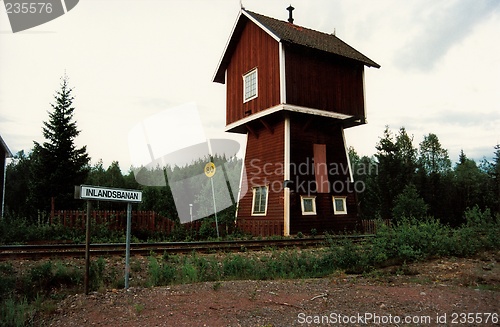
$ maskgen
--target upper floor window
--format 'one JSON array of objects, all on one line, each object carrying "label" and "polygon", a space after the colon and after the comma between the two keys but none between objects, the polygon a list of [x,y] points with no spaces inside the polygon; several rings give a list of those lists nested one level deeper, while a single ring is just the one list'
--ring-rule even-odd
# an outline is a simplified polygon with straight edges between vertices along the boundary
[{"label": "upper floor window", "polygon": [[244,102],[250,101],[258,96],[258,81],[257,68],[254,68],[243,76],[243,96]]}]

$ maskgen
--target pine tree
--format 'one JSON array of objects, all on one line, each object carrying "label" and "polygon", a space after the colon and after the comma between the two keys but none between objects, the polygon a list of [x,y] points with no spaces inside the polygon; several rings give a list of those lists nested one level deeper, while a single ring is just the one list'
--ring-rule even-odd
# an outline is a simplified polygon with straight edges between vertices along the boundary
[{"label": "pine tree", "polygon": [[405,128],[401,127],[398,134],[395,137],[387,125],[382,137],[376,145],[377,153],[375,156],[379,166],[377,179],[378,187],[381,192],[380,197],[380,215],[385,219],[392,217],[392,209],[394,205],[394,200],[413,179],[416,171],[416,150],[413,146],[413,136],[408,135]]},{"label": "pine tree", "polygon": [[455,220],[450,212],[453,212],[453,192],[456,190],[452,187],[451,164],[447,150],[443,148],[436,134],[430,133],[424,137],[420,145],[419,151],[417,181],[417,188],[424,200],[429,206],[429,214],[439,219],[444,223],[450,223]]},{"label": "pine tree", "polygon": [[50,208],[51,198],[55,198],[57,209],[74,208],[75,202],[73,198],[74,186],[84,183],[89,171],[89,157],[86,150],[86,146],[77,149],[74,142],[80,132],[73,118],[74,112],[72,90],[68,84],[68,77],[64,75],[59,89],[54,96],[55,103],[51,104],[52,110],[49,114],[49,121],[43,123],[43,135],[46,140],[43,144],[35,143],[33,152],[37,159],[33,165],[32,198],[35,202],[38,210],[46,210]]}]

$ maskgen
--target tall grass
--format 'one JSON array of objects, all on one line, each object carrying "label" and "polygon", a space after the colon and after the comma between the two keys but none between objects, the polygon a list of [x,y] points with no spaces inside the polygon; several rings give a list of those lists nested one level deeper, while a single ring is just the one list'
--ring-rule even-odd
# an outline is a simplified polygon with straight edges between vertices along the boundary
[{"label": "tall grass", "polygon": [[[408,263],[414,261],[443,256],[471,256],[480,251],[500,249],[500,215],[493,216],[489,210],[480,211],[476,206],[465,213],[466,223],[460,227],[452,229],[433,219],[419,220],[404,218],[393,226],[389,227],[382,223],[378,226],[376,235],[366,243],[354,243],[350,238],[326,238],[326,247],[306,250],[296,249],[279,250],[273,249],[263,252],[254,252],[202,255],[194,253],[187,255],[151,255],[148,259],[148,276],[141,286],[157,286],[173,284],[244,279],[266,280],[271,279],[302,278],[312,278],[328,276],[340,270],[349,273],[360,273],[367,272],[382,266]],[[0,326],[20,326],[32,323],[37,309],[36,303],[51,297],[51,291],[64,287],[82,290],[83,267],[72,266],[59,261],[46,261],[33,267],[21,275],[17,275],[12,265],[8,263],[0,263]],[[102,257],[91,262],[90,289],[97,290],[109,287],[123,287],[122,272],[113,267],[106,267],[106,262]],[[142,269],[139,264],[132,272]]]},{"label": "tall grass", "polygon": [[161,259],[151,255],[149,267],[149,284],[155,286],[176,283],[197,282],[217,280],[252,279],[264,280],[269,279],[304,278],[323,277],[340,270],[350,273],[359,273],[368,272],[378,267],[400,264],[442,256],[470,256],[480,251],[500,248],[500,218],[492,216],[489,210],[481,211],[476,207],[466,211],[466,223],[459,228],[453,229],[434,219],[418,220],[411,218],[403,218],[394,226],[389,227],[382,223],[378,225],[377,233],[371,241],[365,244],[356,244],[350,238],[328,239],[329,247],[311,251],[295,249],[278,251],[272,250],[265,253],[236,254],[201,256],[195,254],[186,256],[165,256]]}]

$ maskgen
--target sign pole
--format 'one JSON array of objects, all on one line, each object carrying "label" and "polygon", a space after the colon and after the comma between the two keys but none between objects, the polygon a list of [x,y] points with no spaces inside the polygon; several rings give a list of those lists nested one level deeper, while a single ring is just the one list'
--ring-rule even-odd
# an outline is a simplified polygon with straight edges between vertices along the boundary
[{"label": "sign pole", "polygon": [[142,191],[136,190],[111,188],[109,187],[85,185],[78,186],[75,186],[74,199],[80,199],[87,200],[87,209],[85,258],[84,289],[87,295],[89,291],[90,254],[90,227],[91,205],[91,200],[106,201],[127,202],[127,215],[126,248],[125,282],[125,288],[128,289],[129,285],[130,259],[131,218],[132,208],[132,203],[138,203],[142,202]]},{"label": "sign pole", "polygon": [[128,201],[127,206],[127,216],[126,237],[126,253],[125,274],[125,289],[129,289],[129,283],[130,261],[130,249],[131,227],[131,221],[132,203]]},{"label": "sign pole", "polygon": [[216,225],[217,237],[219,240],[219,231],[218,224],[217,213],[216,204],[214,188],[213,179],[214,178],[210,177],[212,192],[213,196],[213,200],[214,212]]},{"label": "sign pole", "polygon": [[210,157],[211,161],[206,164],[204,168],[205,175],[210,179],[213,198],[213,203],[215,219],[216,224],[217,238],[219,238],[219,230],[218,226],[217,213],[215,196],[213,180],[213,176],[215,175],[216,171],[216,167],[214,163],[213,164],[213,159],[214,158]]},{"label": "sign pole", "polygon": [[91,201],[86,201],[87,202],[86,219],[86,232],[85,253],[85,263],[84,284],[84,291],[87,296],[89,292],[89,282],[90,260],[90,230],[91,208]]}]

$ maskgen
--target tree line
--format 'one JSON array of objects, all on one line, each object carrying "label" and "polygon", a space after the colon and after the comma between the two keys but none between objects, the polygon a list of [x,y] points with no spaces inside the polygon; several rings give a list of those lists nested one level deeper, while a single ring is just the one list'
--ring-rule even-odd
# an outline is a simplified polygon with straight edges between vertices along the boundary
[{"label": "tree line", "polygon": [[[403,217],[422,218],[432,216],[444,223],[454,226],[463,223],[465,209],[477,206],[482,210],[488,208],[494,213],[500,213],[500,144],[493,147],[494,155],[491,163],[485,159],[477,163],[462,151],[457,162],[452,163],[447,150],[442,147],[436,134],[428,133],[418,147],[413,146],[413,139],[403,126],[395,133],[386,127],[376,146],[376,153],[371,156],[359,156],[353,148],[348,149],[355,181],[363,182],[364,188],[358,195],[358,204],[361,217],[365,219],[383,218],[397,220]],[[156,167],[153,175],[165,177],[166,186],[144,186],[136,182],[133,167],[124,175],[117,161],[113,161],[109,167],[105,168],[101,159],[92,166],[85,146],[77,148],[74,141],[80,132],[74,119],[73,96],[68,77],[64,76],[51,104],[52,110],[48,112],[49,120],[43,123],[42,129],[45,142],[41,143],[35,142],[32,150],[27,153],[19,151],[7,167],[6,178],[5,210],[12,217],[23,217],[34,222],[53,208],[58,209],[79,209],[83,207],[82,201],[73,199],[74,186],[84,184],[143,190],[144,201],[138,206],[138,210],[152,210],[175,221],[178,217],[169,181],[187,180],[201,172],[209,158],[200,158],[183,167]],[[197,178],[191,178],[186,187],[200,190],[197,199],[199,210],[208,205],[211,189]],[[215,156],[216,165],[227,164],[230,176],[238,176],[242,164],[241,159]],[[93,207],[102,210],[123,209],[123,204],[108,202],[97,202]],[[225,211],[224,219],[228,222],[233,218],[235,206]]]},{"label": "tree line", "polygon": [[377,152],[373,155],[360,157],[353,148],[348,149],[355,180],[364,182],[365,190],[357,195],[361,214],[366,219],[374,219],[378,218],[398,220],[404,217],[424,218],[432,216],[445,224],[456,226],[464,222],[464,213],[467,208],[477,207],[482,210],[489,209],[494,213],[500,213],[500,143],[491,148],[494,154],[492,162],[485,159],[478,163],[461,151],[457,162],[452,163],[447,150],[443,148],[436,134],[428,133],[416,148],[413,144],[413,139],[403,126],[395,133],[386,127],[376,146]]},{"label": "tree line", "polygon": [[[102,159],[92,166],[85,146],[77,148],[74,141],[80,132],[74,119],[73,90],[69,85],[68,76],[62,76],[60,88],[56,93],[51,104],[52,110],[48,112],[49,120],[43,122],[42,131],[46,142],[40,143],[34,141],[33,149],[27,153],[23,151],[18,152],[7,166],[6,175],[5,211],[9,217],[20,217],[34,223],[47,216],[51,209],[62,210],[75,210],[84,208],[84,201],[74,199],[74,186],[83,184],[142,190],[144,201],[138,205],[138,210],[151,210],[175,221],[179,221],[178,215],[169,183],[182,181],[188,193],[195,194],[192,205],[199,215],[204,215],[207,204],[211,205],[211,190],[203,173],[203,168],[208,161],[212,161],[219,167],[223,165],[233,181],[240,176],[242,161],[234,157],[230,158],[216,154],[212,157],[200,158],[183,167],[174,166],[158,167],[146,169],[142,167],[131,167],[127,173],[123,174],[118,161],[113,161],[109,167],[105,168]],[[138,183],[135,176],[138,171],[146,172],[146,178],[163,178],[166,182],[164,186],[145,186]],[[123,203],[95,201],[93,207],[98,210],[124,210]],[[221,213],[221,220],[227,223],[234,219],[234,206]],[[216,190],[221,189],[220,180],[215,178]],[[141,176],[143,183],[145,177]]]}]

